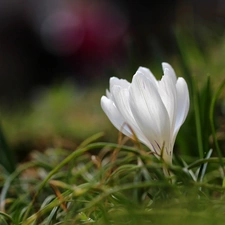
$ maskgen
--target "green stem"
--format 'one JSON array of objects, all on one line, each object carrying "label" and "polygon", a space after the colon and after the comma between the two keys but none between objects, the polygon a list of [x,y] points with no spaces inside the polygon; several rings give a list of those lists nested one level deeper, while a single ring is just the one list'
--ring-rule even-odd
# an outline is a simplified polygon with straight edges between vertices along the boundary
[{"label": "green stem", "polygon": [[201,122],[199,104],[198,94],[196,90],[196,86],[197,85],[193,84],[193,98],[195,114],[196,128],[197,139],[199,154],[200,158],[203,158],[204,156],[204,152],[202,140],[202,139]]},{"label": "green stem", "polygon": [[225,158],[211,157],[212,158],[202,159],[197,160],[191,164],[187,167],[188,170],[199,166],[205,163],[221,163],[222,160],[222,163],[225,163]]},{"label": "green stem", "polygon": [[210,115],[209,113],[210,119],[210,123],[212,131],[213,140],[215,144],[216,149],[220,162],[220,164],[223,170],[224,174],[225,174],[224,166],[224,162],[222,158],[222,154],[216,137],[216,132],[214,124],[214,110],[216,101],[223,88],[225,84],[225,78],[217,90],[215,94],[212,99],[212,101],[210,107]]},{"label": "green stem", "polygon": [[13,222],[13,218],[12,217],[5,213],[0,211],[0,216],[3,216],[8,220],[12,222]]}]

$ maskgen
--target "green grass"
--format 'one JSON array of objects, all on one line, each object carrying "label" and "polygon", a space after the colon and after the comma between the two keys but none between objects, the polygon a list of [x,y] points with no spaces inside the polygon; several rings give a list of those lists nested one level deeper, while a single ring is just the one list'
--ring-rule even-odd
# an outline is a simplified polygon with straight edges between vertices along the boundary
[{"label": "green grass", "polygon": [[[35,152],[31,161],[19,166],[10,176],[6,176],[1,195],[1,209],[2,213],[1,218],[1,224],[93,224],[131,224],[142,223],[162,224],[166,222],[187,224],[191,222],[195,224],[210,224],[210,222],[222,222],[224,209],[223,200],[225,187],[222,186],[222,177],[218,170],[219,161],[217,157],[193,162],[191,165],[183,167],[175,165],[170,168],[173,173],[172,178],[165,178],[162,172],[162,163],[144,149],[140,149],[113,144],[97,142],[79,148],[71,153],[66,152],[61,149],[48,149],[45,153]],[[190,170],[194,171],[207,163],[211,167],[210,171],[213,175],[213,181],[208,172],[202,181],[194,181],[191,176]],[[90,154],[95,149],[99,150],[98,155]],[[221,158],[224,163],[225,158]],[[142,162],[137,165],[137,161]]]}]

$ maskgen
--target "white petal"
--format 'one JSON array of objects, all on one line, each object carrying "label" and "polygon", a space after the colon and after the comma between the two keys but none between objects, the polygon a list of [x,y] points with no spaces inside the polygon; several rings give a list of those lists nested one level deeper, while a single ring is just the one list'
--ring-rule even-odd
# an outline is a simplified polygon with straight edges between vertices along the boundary
[{"label": "white petal", "polygon": [[113,92],[112,92],[114,96],[115,102],[115,104],[117,108],[121,114],[124,118],[127,123],[133,127],[136,127],[137,125],[133,117],[133,115],[130,109],[129,103],[128,98],[129,100],[129,93],[128,89],[122,89],[122,88],[118,86],[114,86],[113,88]]},{"label": "white petal", "polygon": [[146,138],[138,126],[133,116],[132,112],[130,108],[129,101],[129,91],[128,89],[124,89],[118,86],[114,86],[113,88],[113,92],[115,103],[116,106],[118,110],[123,117],[125,121],[129,124],[137,136],[139,140],[143,143],[148,146],[149,144],[148,140]]},{"label": "white petal", "polygon": [[178,78],[176,86],[177,94],[177,115],[175,124],[174,135],[173,133],[174,139],[175,139],[178,132],[180,128],[180,127],[183,123],[186,118],[189,108],[190,102],[189,98],[189,94],[188,87],[186,82],[182,77]]},{"label": "white petal", "polygon": [[111,93],[107,88],[106,93],[106,97],[112,100],[113,98]]},{"label": "white petal", "polygon": [[176,85],[171,78],[171,76],[167,74],[162,77],[162,78],[159,82],[159,86],[158,90],[161,98],[167,110],[169,116],[170,122],[170,127],[171,133],[173,133],[174,127],[175,122],[177,113],[177,106]]},{"label": "white petal", "polygon": [[[147,78],[143,74],[137,73],[133,78],[130,88],[130,103],[132,112],[136,121],[143,133],[150,143],[154,145],[155,143],[161,148],[164,142],[169,143],[170,134],[169,130],[170,124],[168,114],[166,109],[160,97],[157,89],[153,83]],[[149,146],[151,149],[153,148]]]},{"label": "white petal", "polygon": [[112,100],[107,98],[106,96],[102,96],[101,99],[101,106],[103,110],[108,117],[112,124],[120,131],[125,135],[129,137],[133,135],[132,134],[129,128],[125,125],[125,121],[123,117],[118,110]]},{"label": "white petal", "polygon": [[123,79],[120,79],[116,77],[111,77],[109,83],[109,92],[107,89],[106,94],[106,96],[114,102],[114,97],[112,93],[113,87],[115,86],[119,86],[123,88],[127,88],[131,85],[130,84],[127,80]]},{"label": "white petal", "polygon": [[166,75],[170,76],[173,82],[176,83],[177,79],[176,74],[174,70],[171,65],[165,62],[163,62],[162,65],[164,75]]},{"label": "white petal", "polygon": [[114,85],[116,85],[120,86],[124,88],[128,88],[130,85],[130,84],[127,80],[123,79],[120,79],[116,77],[111,77],[110,80],[110,90],[109,88],[110,92],[111,92]]},{"label": "white petal", "polygon": [[144,67],[139,67],[136,73],[140,73],[139,72],[146,76],[146,78],[147,76],[149,80],[150,79],[152,83],[156,84],[156,86],[158,82],[155,77],[149,69]]}]

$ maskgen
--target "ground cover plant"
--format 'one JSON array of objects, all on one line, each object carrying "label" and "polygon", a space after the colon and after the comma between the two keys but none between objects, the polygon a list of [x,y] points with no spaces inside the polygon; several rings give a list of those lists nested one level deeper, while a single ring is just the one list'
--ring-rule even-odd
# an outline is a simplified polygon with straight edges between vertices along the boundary
[{"label": "ground cover plant", "polygon": [[[225,80],[221,79],[224,69],[217,72],[219,65],[209,67],[209,61],[213,60],[201,53],[195,42],[185,37],[178,37],[180,48],[180,54],[171,60],[177,74],[185,78],[188,84],[190,95],[190,109],[187,118],[178,135],[174,146],[173,163],[166,166],[170,173],[165,176],[163,169],[165,165],[162,159],[157,159],[145,145],[141,144],[137,138],[130,139],[119,132],[108,122],[100,107],[100,98],[104,93],[105,86],[99,92],[99,88],[89,90],[89,94],[81,93],[73,86],[67,84],[49,89],[37,100],[33,101],[30,110],[23,114],[2,112],[2,129],[0,133],[0,172],[0,186],[1,190],[0,201],[0,224],[22,224],[26,225],[35,224],[123,224],[219,224],[225,223],[224,214],[225,210],[224,201],[225,195],[224,166],[225,162],[224,153],[224,98],[223,89],[225,85]],[[15,162],[16,155],[21,155],[21,146],[14,152],[9,150],[26,140],[38,149],[23,153],[19,162]],[[224,43],[220,43],[220,47],[211,49],[211,56],[225,53],[221,50]],[[18,136],[12,127],[21,127],[22,135]],[[202,68],[204,77],[195,76]],[[53,140],[49,146],[46,145],[47,139]],[[42,152],[37,148],[41,146],[45,146]],[[82,103],[88,99],[91,104]],[[38,140],[40,145],[32,144]],[[47,117],[48,122],[42,120]],[[219,72],[217,77],[214,73]],[[74,122],[76,126],[70,125]]]}]

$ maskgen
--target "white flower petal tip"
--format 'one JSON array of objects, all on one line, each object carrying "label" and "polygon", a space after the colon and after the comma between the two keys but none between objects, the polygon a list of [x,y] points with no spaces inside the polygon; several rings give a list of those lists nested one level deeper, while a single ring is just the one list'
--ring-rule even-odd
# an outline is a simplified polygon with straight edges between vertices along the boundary
[{"label": "white flower petal tip", "polygon": [[[186,119],[190,104],[188,87],[186,82],[182,77],[177,78],[175,71],[170,64],[163,62],[162,65],[163,71],[163,75],[162,79],[158,81],[149,69],[143,67],[139,67],[133,78],[131,83],[126,80],[114,77],[110,78],[110,87],[105,96],[101,97],[101,106],[111,122],[115,127],[129,137],[133,136],[132,130],[140,141],[148,147],[157,157],[161,156],[164,161],[168,164],[172,164],[172,156],[174,143],[178,132],[181,126]],[[124,127],[124,124],[130,125]]]}]

